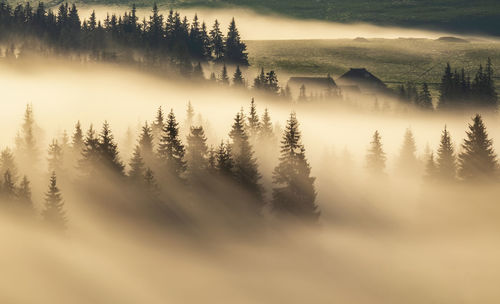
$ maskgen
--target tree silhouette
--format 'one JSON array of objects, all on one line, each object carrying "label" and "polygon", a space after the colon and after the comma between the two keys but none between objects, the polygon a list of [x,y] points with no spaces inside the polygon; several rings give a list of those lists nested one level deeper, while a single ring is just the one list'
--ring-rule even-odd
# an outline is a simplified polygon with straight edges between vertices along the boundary
[{"label": "tree silhouette", "polygon": [[[236,181],[245,189],[252,193],[257,202],[262,203],[262,187],[259,182],[261,176],[258,171],[258,166],[256,160],[253,156],[253,150],[249,142],[248,136],[245,130],[244,116],[240,112],[237,113],[229,135],[232,141],[231,146],[231,150],[233,158],[233,170]],[[260,206],[256,206],[259,211],[262,206],[261,204]]]},{"label": "tree silhouette", "polygon": [[259,132],[260,128],[260,124],[259,117],[257,112],[254,98],[252,98],[251,101],[250,111],[249,115],[247,119],[248,121],[248,125],[249,135],[251,139],[255,140]]},{"label": "tree silhouette", "polygon": [[17,180],[17,165],[16,167],[14,156],[9,148],[8,147],[3,150],[2,151],[0,155],[0,176],[4,176],[7,170],[10,172],[11,177],[14,181]]},{"label": "tree silhouette", "polygon": [[65,230],[67,221],[64,209],[64,204],[60,190],[57,186],[57,181],[56,174],[57,173],[53,172],[50,178],[49,187],[48,192],[46,193],[44,209],[41,214],[44,221],[59,230]]},{"label": "tree silhouette", "polygon": [[59,143],[57,139],[53,139],[48,149],[48,168],[49,172],[55,172],[59,174],[61,173],[62,166],[63,162],[63,153],[62,148]]},{"label": "tree silhouette", "polygon": [[233,85],[239,87],[243,87],[245,86],[245,82],[239,65],[237,65],[236,70],[233,76]]},{"label": "tree silhouette", "polygon": [[184,159],[185,149],[179,137],[179,127],[172,109],[169,114],[161,136],[158,151],[157,153],[160,160],[166,169],[166,173],[179,177],[184,173],[186,166]]},{"label": "tree silhouette", "polygon": [[416,150],[417,150],[414,137],[412,131],[408,128],[405,133],[403,143],[401,148],[399,157],[398,162],[398,166],[402,173],[407,174],[414,174],[418,167],[418,161],[416,155]]},{"label": "tree silhouette", "polygon": [[102,128],[101,132],[99,136],[98,149],[100,157],[101,164],[106,168],[119,175],[123,175],[124,167],[122,163],[119,158],[117,145],[114,140],[111,130],[107,121],[105,121]]},{"label": "tree silhouette", "polygon": [[233,174],[233,161],[231,153],[231,145],[227,144],[225,144],[222,141],[218,148],[216,154],[216,168],[221,176],[231,177]]},{"label": "tree silhouette", "polygon": [[188,177],[191,181],[200,179],[207,172],[208,166],[208,147],[206,143],[206,138],[202,127],[191,127],[191,131],[187,138],[186,158],[187,164],[187,173]]},{"label": "tree silhouette", "polygon": [[28,176],[23,176],[21,182],[17,191],[17,194],[20,205],[21,208],[27,211],[33,211],[32,193],[30,183],[27,177]]},{"label": "tree silhouette", "polygon": [[224,56],[224,60],[229,63],[233,63],[243,65],[248,65],[248,54],[245,52],[247,47],[241,40],[239,33],[236,27],[235,19],[233,18],[230,24],[227,36],[225,41]]},{"label": "tree silhouette", "polygon": [[315,178],[310,176],[311,169],[305,156],[305,149],[301,142],[301,135],[298,128],[299,126],[295,113],[292,112],[286,126],[284,134],[281,143],[281,152],[280,161],[273,173],[273,180],[274,186],[273,191],[272,208],[273,212],[279,216],[290,216],[307,221],[317,221],[319,217],[318,207],[315,202],[316,194],[314,183]]},{"label": "tree silhouette", "polygon": [[133,155],[131,159],[129,164],[130,168],[128,175],[131,180],[135,182],[142,182],[144,177],[145,168],[145,164],[141,155],[141,149],[139,145],[137,145],[134,150]]},{"label": "tree silhouette", "polygon": [[453,146],[449,132],[445,125],[441,138],[440,145],[437,152],[437,162],[436,166],[437,174],[441,179],[448,180],[454,180],[456,173],[456,159],[454,150]]},{"label": "tree silhouette", "polygon": [[488,138],[487,132],[481,116],[478,113],[473,119],[473,125],[469,124],[469,129],[466,133],[467,137],[462,144],[462,152],[458,155],[459,167],[458,172],[460,177],[464,180],[469,181],[484,179],[491,179],[496,175],[497,163],[496,154],[493,148],[493,144],[492,140]]},{"label": "tree silhouette", "polygon": [[366,156],[366,166],[370,173],[376,175],[380,175],[384,173],[386,162],[386,155],[384,151],[382,146],[381,137],[378,131],[375,131]]},{"label": "tree silhouette", "polygon": [[[143,127],[142,127],[140,136],[139,137],[139,149],[140,154],[144,160],[145,163],[151,166],[155,158],[154,150],[153,146],[154,146],[153,142],[154,138],[152,130],[149,126],[147,122],[146,121]],[[160,132],[159,135],[161,134]]]}]

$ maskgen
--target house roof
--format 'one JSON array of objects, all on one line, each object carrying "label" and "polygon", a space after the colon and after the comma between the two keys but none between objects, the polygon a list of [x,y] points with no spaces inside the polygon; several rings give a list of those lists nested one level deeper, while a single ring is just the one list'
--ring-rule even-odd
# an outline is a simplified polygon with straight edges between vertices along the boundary
[{"label": "house roof", "polygon": [[384,82],[383,82],[378,78],[364,68],[352,68],[340,77],[337,82],[344,84],[356,84],[365,87],[369,87],[376,88],[385,89],[387,88]]}]

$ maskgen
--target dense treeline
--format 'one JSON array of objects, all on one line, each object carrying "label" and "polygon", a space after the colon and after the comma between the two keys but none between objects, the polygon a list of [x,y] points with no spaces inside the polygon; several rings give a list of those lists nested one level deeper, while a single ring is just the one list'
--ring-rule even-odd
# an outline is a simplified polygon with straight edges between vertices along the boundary
[{"label": "dense treeline", "polygon": [[[458,110],[470,108],[484,108],[494,110],[498,110],[498,95],[495,88],[494,77],[494,69],[490,58],[488,58],[485,68],[481,65],[478,68],[475,75],[472,79],[470,75],[465,72],[463,68],[459,71],[457,69],[453,70],[449,63],[445,67],[439,87],[439,97],[435,108],[441,110]],[[411,103],[423,109],[433,109],[434,107],[431,94],[427,83],[424,83],[420,89],[411,83],[399,86],[399,96],[400,100]]]},{"label": "dense treeline", "polygon": [[[4,0],[0,3],[0,36],[4,43],[11,41],[15,42],[21,38],[35,38],[40,44],[33,46],[23,43],[23,51],[29,51],[31,46],[35,52],[56,53],[71,52],[83,55],[92,60],[139,60],[142,64],[161,65],[173,62],[180,65],[189,65],[193,62],[206,61],[210,60],[242,65],[248,65],[246,45],[242,42],[234,19],[230,23],[226,37],[222,32],[220,23],[216,19],[211,29],[195,15],[190,23],[187,17],[181,17],[178,12],[170,10],[168,16],[163,16],[155,4],[148,19],[138,20],[135,4],[124,16],[109,15],[102,21],[97,19],[93,11],[88,20],[81,21],[76,4],[61,3],[56,12],[46,8],[43,2],[38,3],[38,7],[32,7],[29,2],[12,7]],[[7,57],[15,55],[15,44],[5,52]],[[137,53],[141,54],[140,59],[136,59]]]}]

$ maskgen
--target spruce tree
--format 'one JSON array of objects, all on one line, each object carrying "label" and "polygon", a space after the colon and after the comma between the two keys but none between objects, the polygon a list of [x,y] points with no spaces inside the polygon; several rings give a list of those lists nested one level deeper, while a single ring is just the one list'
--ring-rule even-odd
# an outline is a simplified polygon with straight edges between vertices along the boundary
[{"label": "spruce tree", "polygon": [[84,173],[89,174],[95,173],[96,167],[98,166],[100,158],[99,147],[99,141],[94,130],[91,124],[85,136],[84,142],[84,146],[81,153],[81,158],[79,161],[79,167]]},{"label": "spruce tree", "polygon": [[79,155],[82,151],[84,146],[83,133],[81,126],[80,121],[78,121],[75,126],[75,129],[72,138],[72,147],[75,154],[75,155]]},{"label": "spruce tree", "polygon": [[248,125],[249,135],[252,140],[255,140],[259,132],[260,128],[260,124],[259,117],[257,112],[254,98],[251,99],[250,112],[248,118]]},{"label": "spruce tree", "polygon": [[11,202],[15,198],[16,192],[15,182],[13,181],[12,176],[9,170],[8,170],[4,173],[3,177],[3,181],[2,188],[1,187],[3,197],[9,202]]},{"label": "spruce tree", "polygon": [[115,173],[119,175],[123,175],[124,167],[122,163],[119,158],[117,145],[114,141],[114,138],[108,123],[109,122],[105,121],[102,128],[101,132],[99,136],[98,149],[100,157],[101,165]]},{"label": "spruce tree", "polygon": [[440,145],[437,152],[437,162],[436,166],[437,172],[437,176],[445,180],[454,180],[456,173],[456,159],[454,150],[453,146],[449,132],[445,125],[441,138]]},{"label": "spruce tree", "polygon": [[493,143],[491,139],[488,138],[488,134],[486,128],[480,115],[478,113],[473,119],[473,125],[469,124],[469,129],[466,133],[467,137],[462,144],[462,151],[458,157],[459,167],[458,171],[459,177],[466,181],[470,181],[484,179],[491,179],[495,177],[497,166],[497,157],[493,147]]},{"label": "spruce tree", "polygon": [[140,151],[139,151],[144,160],[146,164],[152,165],[152,161],[153,162],[155,157],[154,153],[153,142],[154,138],[152,130],[149,126],[147,122],[146,121],[143,127],[142,127],[140,136],[139,137],[139,147]]},{"label": "spruce tree", "polygon": [[266,75],[264,71],[264,68],[261,68],[260,74],[254,79],[254,86],[253,84],[254,89],[262,90],[267,88],[267,80]]},{"label": "spruce tree", "polygon": [[248,65],[248,53],[245,52],[247,47],[241,40],[238,30],[237,30],[234,18],[233,18],[230,24],[227,36],[225,42],[224,54],[224,58],[225,62],[238,64],[243,65]]},{"label": "spruce tree", "polygon": [[14,156],[11,151],[8,147],[3,150],[2,151],[0,155],[0,176],[4,176],[7,170],[9,171],[11,176],[14,181],[17,180],[17,167],[15,161]]},{"label": "spruce tree", "polygon": [[161,137],[161,134],[165,124],[164,119],[164,114],[161,106],[160,106],[157,111],[156,115],[155,120],[152,125],[153,142],[155,147],[159,142]]},{"label": "spruce tree", "polygon": [[268,141],[274,139],[274,132],[272,123],[271,118],[269,112],[267,108],[266,107],[262,116],[261,121],[259,132],[259,137],[261,141]]},{"label": "spruce tree", "polygon": [[50,178],[49,189],[47,193],[46,193],[44,209],[41,214],[44,221],[55,228],[59,230],[65,230],[67,221],[64,209],[64,204],[60,190],[57,186],[57,181],[56,174],[57,173],[53,172]]},{"label": "spruce tree", "polygon": [[186,166],[184,159],[185,149],[179,137],[179,127],[172,109],[169,114],[161,136],[157,154],[161,162],[165,167],[168,174],[179,177],[184,173]]},{"label": "spruce tree", "polygon": [[433,109],[432,97],[429,90],[427,83],[424,83],[422,87],[422,90],[418,98],[418,104],[421,108],[426,109]]},{"label": "spruce tree", "polygon": [[231,145],[227,144],[226,144],[222,141],[217,150],[216,155],[216,168],[220,175],[228,177],[232,176],[233,165],[233,161],[231,153]]},{"label": "spruce tree", "polygon": [[194,116],[195,114],[194,109],[190,101],[189,100],[186,111],[186,115],[185,128],[189,131],[193,124],[194,120]]},{"label": "spruce tree", "polygon": [[17,194],[20,205],[21,208],[32,211],[33,210],[32,193],[30,183],[27,177],[28,176],[23,176],[23,178],[21,182],[17,191]]},{"label": "spruce tree", "polygon": [[48,149],[48,159],[47,157],[48,164],[48,168],[49,172],[55,172],[59,174],[61,172],[63,161],[63,154],[62,149],[57,139],[53,139]]},{"label": "spruce tree", "polygon": [[137,145],[134,150],[133,155],[131,159],[129,164],[130,168],[128,175],[129,178],[134,182],[138,182],[143,180],[144,176],[145,168],[145,164],[141,155],[141,149],[139,145]]},{"label": "spruce tree", "polygon": [[382,146],[381,137],[378,131],[375,131],[366,156],[366,164],[367,168],[371,174],[378,175],[383,175],[386,164],[386,155],[384,151]]},{"label": "spruce tree", "polygon": [[263,204],[262,198],[263,196],[262,191],[262,187],[259,182],[261,176],[258,170],[257,162],[253,155],[253,150],[250,144],[248,136],[245,129],[245,124],[244,117],[241,112],[237,113],[229,135],[232,141],[231,146],[231,150],[233,157],[233,170],[236,181],[245,189],[251,193],[252,193],[258,203],[260,202],[260,206],[256,206],[259,211]]},{"label": "spruce tree", "polygon": [[274,186],[273,191],[272,208],[273,212],[279,216],[291,216],[298,219],[306,221],[317,221],[320,213],[315,202],[316,197],[316,193],[314,185],[315,178],[310,176],[311,169],[305,155],[305,149],[301,141],[301,135],[295,113],[291,113],[281,142],[281,150],[280,161],[273,173],[273,182]]},{"label": "spruce tree", "polygon": [[220,29],[220,25],[217,19],[216,19],[213,26],[212,30],[209,32],[210,40],[210,46],[211,50],[213,53],[216,61],[220,61],[223,58],[224,54],[224,38],[222,33]]},{"label": "spruce tree", "polygon": [[237,65],[236,70],[233,76],[233,85],[237,87],[241,87],[245,86],[245,82],[239,65]]},{"label": "spruce tree", "polygon": [[208,147],[206,143],[206,138],[204,132],[203,127],[191,127],[191,131],[187,138],[186,158],[187,164],[187,170],[188,178],[192,181],[201,178],[207,172],[208,166]]},{"label": "spruce tree", "polygon": [[401,148],[398,162],[398,166],[400,170],[404,173],[415,173],[418,166],[418,161],[416,155],[416,150],[417,150],[414,137],[412,131],[408,128],[405,133],[403,143]]},{"label": "spruce tree", "polygon": [[221,83],[224,85],[229,85],[229,78],[226,65],[224,64],[222,69],[221,74],[219,81]]}]

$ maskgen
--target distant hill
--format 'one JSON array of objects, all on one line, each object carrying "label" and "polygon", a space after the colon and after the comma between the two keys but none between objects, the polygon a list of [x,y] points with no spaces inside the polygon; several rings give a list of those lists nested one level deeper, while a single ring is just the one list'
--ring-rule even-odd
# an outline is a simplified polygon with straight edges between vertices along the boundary
[{"label": "distant hill", "polygon": [[82,0],[81,2],[90,4],[94,3],[105,4],[123,4],[152,5],[153,1],[163,6],[184,7],[202,6],[209,7],[242,6],[251,8],[262,13],[278,13],[297,18],[325,20],[348,23],[357,22],[366,22],[381,25],[388,25],[445,30],[458,33],[476,33],[500,36],[500,4],[499,0],[369,0],[235,0],[103,0]]}]

